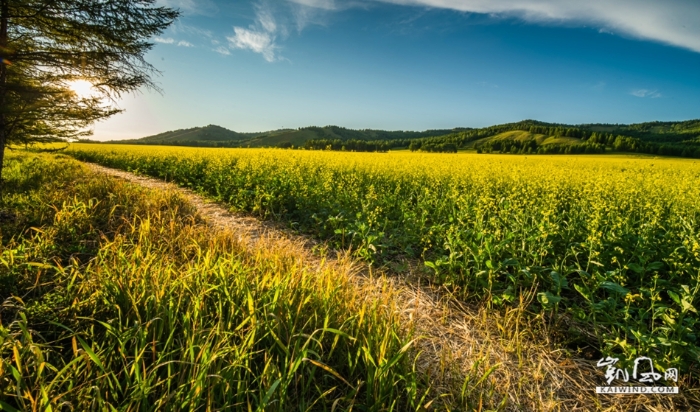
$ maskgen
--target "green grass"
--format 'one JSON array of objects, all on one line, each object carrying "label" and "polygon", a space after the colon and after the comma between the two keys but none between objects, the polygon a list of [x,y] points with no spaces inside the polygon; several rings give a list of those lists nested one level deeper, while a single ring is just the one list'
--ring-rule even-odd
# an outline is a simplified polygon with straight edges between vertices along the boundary
[{"label": "green grass", "polygon": [[515,140],[523,142],[532,140],[536,141],[538,145],[559,144],[559,145],[572,144],[580,144],[584,142],[580,139],[569,137],[553,136],[549,136],[541,134],[535,134],[525,131],[508,131],[492,136],[480,139],[467,143],[465,147],[468,148],[472,148],[493,141]]},{"label": "green grass", "polygon": [[330,269],[318,271],[303,267],[295,250],[261,249],[249,252],[230,235],[206,230],[192,206],[177,193],[153,191],[93,174],[73,160],[36,155],[9,155],[4,173],[7,190],[1,205],[0,296],[0,410],[241,410],[258,411],[317,410],[400,411],[415,409],[430,398],[428,384],[415,373],[410,353],[411,335],[399,324],[390,299],[367,300],[368,291],[355,288],[344,274]]},{"label": "green grass", "polygon": [[580,139],[569,137],[554,136],[550,136],[542,141],[541,145],[556,144],[560,145],[573,144],[580,144],[584,142]]},{"label": "green grass", "polygon": [[483,141],[494,140],[510,140],[525,141],[536,140],[540,145],[546,138],[547,140],[548,136],[540,134],[535,134],[525,131],[511,131],[498,134],[494,136],[487,138]]},{"label": "green grass", "polygon": [[252,147],[269,146],[274,147],[283,142],[288,142],[297,147],[302,146],[308,140],[321,138],[316,131],[303,129],[305,130],[296,130],[277,132],[272,132],[255,138],[246,143]]}]

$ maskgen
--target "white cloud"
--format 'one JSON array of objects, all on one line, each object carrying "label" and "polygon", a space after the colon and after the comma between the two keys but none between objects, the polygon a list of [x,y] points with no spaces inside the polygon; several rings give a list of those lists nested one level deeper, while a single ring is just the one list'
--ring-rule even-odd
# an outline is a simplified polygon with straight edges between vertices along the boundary
[{"label": "white cloud", "polygon": [[243,49],[248,49],[254,52],[262,54],[265,59],[270,62],[275,61],[275,50],[277,47],[274,42],[275,38],[270,33],[242,28],[240,27],[234,27],[234,36],[227,37],[230,46],[234,48]]},{"label": "white cloud", "polygon": [[275,20],[270,10],[266,8],[259,7],[257,11],[257,20],[263,30],[269,33],[273,33],[277,31],[277,25]]},{"label": "white cloud", "polygon": [[[296,24],[297,31],[300,32],[307,26],[312,23],[318,20],[319,15],[323,13],[327,13],[327,9],[319,11],[319,9],[309,6],[301,4],[293,8],[293,14]],[[295,2],[294,0],[289,0]]]},{"label": "white cloud", "polygon": [[[562,22],[569,21],[594,25],[598,28],[639,38],[656,41],[700,52],[700,0],[613,0],[482,0],[372,0],[402,5],[449,9],[468,12],[513,16],[534,22]],[[336,5],[332,0],[289,0],[297,3],[310,5],[318,3],[317,7],[330,7]]]},{"label": "white cloud", "polygon": [[636,89],[638,90],[633,90],[630,94],[637,97],[644,98],[658,98],[662,97],[661,93],[660,93],[656,90],[640,89]]},{"label": "white cloud", "polygon": [[256,23],[248,28],[238,27],[234,27],[234,35],[226,37],[230,48],[239,49],[246,49],[260,54],[269,62],[273,62],[279,59],[276,52],[279,47],[275,42],[278,34],[286,35],[286,29],[278,25],[269,8],[265,7],[262,4],[257,7],[256,16]]},{"label": "white cloud", "polygon": [[354,8],[369,8],[372,3],[379,0],[286,0],[292,7],[293,16],[296,25],[297,31],[300,32],[309,25],[316,25],[327,26],[327,17],[329,13]]},{"label": "white cloud", "polygon": [[187,41],[183,40],[177,41],[174,39],[170,37],[156,37],[153,39],[156,43],[169,44],[174,44],[181,47],[194,47],[193,44]]},{"label": "white cloud", "polygon": [[202,39],[210,39],[214,37],[214,33],[210,30],[202,29],[201,28],[183,23],[182,20],[176,20],[175,22],[169,29],[172,33],[177,34],[185,34],[185,35],[198,37]]},{"label": "white cloud", "polygon": [[338,7],[335,0],[289,0],[289,1],[303,6],[328,10],[334,10],[338,9]]},{"label": "white cloud", "polygon": [[230,55],[230,52],[226,47],[220,46],[212,50],[220,54],[225,55]]}]

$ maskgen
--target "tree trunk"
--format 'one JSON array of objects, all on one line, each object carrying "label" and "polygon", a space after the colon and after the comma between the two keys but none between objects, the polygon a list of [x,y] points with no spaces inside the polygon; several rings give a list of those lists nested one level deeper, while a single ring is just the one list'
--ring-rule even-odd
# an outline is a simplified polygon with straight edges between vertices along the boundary
[{"label": "tree trunk", "polygon": [[[2,175],[2,171],[4,164],[4,155],[7,139],[6,106],[6,98],[7,90],[6,86],[7,76],[7,68],[5,62],[0,62],[0,197],[3,194],[5,187]],[[9,0],[0,0],[0,51],[3,55],[7,55],[8,31],[8,22],[9,8],[8,6]]]}]

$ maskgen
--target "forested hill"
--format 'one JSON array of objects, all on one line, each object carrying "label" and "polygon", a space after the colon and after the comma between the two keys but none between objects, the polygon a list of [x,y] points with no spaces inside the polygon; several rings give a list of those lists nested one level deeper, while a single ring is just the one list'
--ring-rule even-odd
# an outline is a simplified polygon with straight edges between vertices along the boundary
[{"label": "forested hill", "polygon": [[[655,122],[626,125],[596,124],[574,125],[548,123],[531,120],[458,131],[441,136],[399,141],[368,142],[366,146],[375,146],[382,150],[403,148],[432,152],[455,152],[461,149],[470,149],[485,153],[556,154],[601,153],[610,151],[655,154],[700,158],[700,120],[677,122]],[[334,149],[341,146],[341,142],[321,141],[317,140],[305,143],[311,148],[330,147]]]},{"label": "forested hill", "polygon": [[445,135],[451,133],[468,130],[463,128],[420,131],[392,131],[365,129],[361,130],[356,130],[335,126],[318,127],[314,126],[295,129],[283,129],[271,131],[254,133],[245,133],[235,132],[219,126],[209,125],[210,126],[171,131],[138,139],[115,141],[109,143],[138,144],[176,145],[215,147],[302,147],[309,140],[369,141],[379,140],[383,141],[404,140]]},{"label": "forested hill", "polygon": [[168,144],[181,144],[184,142],[201,142],[205,145],[211,145],[217,142],[227,142],[248,140],[260,134],[261,133],[240,133],[215,125],[210,125],[203,127],[199,127],[170,131],[151,136],[131,140],[119,141],[121,143]]},{"label": "forested hill", "polygon": [[700,136],[700,120],[690,120],[679,122],[651,122],[628,125],[602,124],[597,124],[581,125],[580,127],[593,131],[627,135],[647,141],[652,141],[664,143],[676,143],[686,141],[697,141]]},{"label": "forested hill", "polygon": [[481,153],[556,154],[601,153],[615,151],[700,158],[700,120],[676,122],[653,122],[634,124],[588,124],[574,125],[549,123],[532,120],[517,122],[481,128],[464,128],[418,131],[355,130],[336,126],[318,127],[314,126],[295,129],[284,129],[255,133],[245,133],[235,132],[215,125],[167,132],[134,140],[126,140],[110,143],[178,145],[213,147],[266,147],[301,148],[319,150],[380,151],[406,149],[430,152],[456,152],[460,150],[474,150]]}]

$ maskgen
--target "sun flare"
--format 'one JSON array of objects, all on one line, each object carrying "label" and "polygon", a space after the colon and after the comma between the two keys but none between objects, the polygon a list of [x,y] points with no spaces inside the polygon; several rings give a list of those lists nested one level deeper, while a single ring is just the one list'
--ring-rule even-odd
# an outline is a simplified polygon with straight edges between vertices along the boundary
[{"label": "sun flare", "polygon": [[76,80],[68,82],[69,88],[74,92],[81,98],[88,98],[93,97],[98,93],[93,86],[93,84],[86,80],[80,80]]}]

